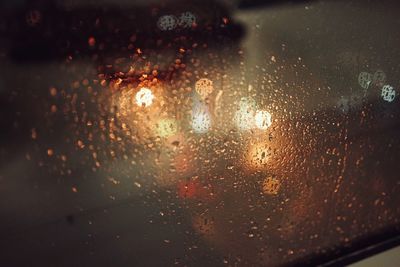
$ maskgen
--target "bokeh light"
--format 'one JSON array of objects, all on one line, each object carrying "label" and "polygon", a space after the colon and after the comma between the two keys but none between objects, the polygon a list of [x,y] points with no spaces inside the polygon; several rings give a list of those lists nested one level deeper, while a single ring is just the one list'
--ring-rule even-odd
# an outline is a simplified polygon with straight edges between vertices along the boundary
[{"label": "bokeh light", "polygon": [[386,101],[388,102],[392,102],[395,98],[396,96],[396,92],[393,87],[393,86],[388,85],[384,85],[382,88],[381,93],[382,98]]},{"label": "bokeh light", "polygon": [[183,12],[179,17],[178,24],[180,27],[185,28],[190,28],[196,25],[196,17],[193,13],[189,12]]},{"label": "bokeh light", "polygon": [[239,109],[245,111],[250,112],[254,112],[256,110],[257,106],[257,104],[255,100],[251,97],[242,97],[240,100],[239,105]]},{"label": "bokeh light", "polygon": [[173,15],[164,15],[160,17],[157,22],[157,27],[162,31],[170,31],[176,28],[176,27],[178,23],[178,19]]},{"label": "bokeh light", "polygon": [[257,169],[257,170],[265,168],[266,165],[269,159],[271,154],[271,150],[268,145],[264,142],[259,142],[261,143],[250,144],[248,151],[247,158],[247,164],[248,162],[250,168],[253,169]]},{"label": "bokeh light", "polygon": [[236,112],[234,118],[236,126],[239,130],[244,131],[249,130],[255,127],[255,122],[254,117],[257,105],[254,99],[249,97],[242,97],[239,103],[239,108]]},{"label": "bokeh light", "polygon": [[263,181],[262,186],[262,190],[264,194],[271,195],[277,195],[279,191],[281,184],[279,180],[275,178],[271,177],[268,177]]},{"label": "bokeh light", "polygon": [[191,124],[192,128],[195,133],[204,133],[208,132],[211,126],[211,116],[206,105],[200,103],[196,103],[193,110],[192,115],[192,120]]},{"label": "bokeh light", "polygon": [[250,129],[254,128],[254,112],[248,112],[244,110],[238,110],[235,114],[235,118],[234,118],[237,128],[242,131],[250,130]]},{"label": "bokeh light", "polygon": [[265,130],[269,128],[272,122],[272,118],[271,114],[267,111],[262,110],[258,110],[255,115],[255,123],[258,128],[262,130]]},{"label": "bokeh light", "polygon": [[163,138],[172,136],[176,134],[178,130],[178,125],[176,120],[171,118],[163,118],[165,119],[161,119],[156,123],[155,130],[156,134],[161,137],[163,137]]},{"label": "bokeh light", "polygon": [[200,111],[193,114],[192,123],[192,129],[197,133],[204,133],[208,132],[211,126],[211,119],[210,114],[206,111]]},{"label": "bokeh light", "polygon": [[195,89],[196,91],[201,97],[203,99],[207,98],[213,91],[214,90],[213,86],[213,82],[209,79],[205,78],[202,78],[197,81],[195,85]]},{"label": "bokeh light", "polygon": [[145,87],[142,87],[136,94],[135,98],[138,106],[142,106],[146,107],[150,106],[153,102],[154,98],[154,96],[151,90]]}]

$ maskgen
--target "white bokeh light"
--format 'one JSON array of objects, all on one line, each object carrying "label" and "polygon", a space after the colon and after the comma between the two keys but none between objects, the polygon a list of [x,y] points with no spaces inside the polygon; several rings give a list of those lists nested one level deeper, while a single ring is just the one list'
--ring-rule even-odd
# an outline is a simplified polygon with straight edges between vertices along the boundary
[{"label": "white bokeh light", "polygon": [[255,126],[254,121],[254,112],[248,112],[244,110],[238,110],[235,115],[235,122],[238,129],[243,131],[252,129]]},{"label": "white bokeh light", "polygon": [[360,86],[364,89],[368,89],[373,79],[373,75],[367,72],[361,72],[358,77],[358,81]]},{"label": "white bokeh light", "polygon": [[206,106],[198,103],[196,103],[193,110],[192,115],[192,120],[191,124],[192,128],[195,133],[204,133],[208,132],[211,127],[211,116]]},{"label": "white bokeh light", "polygon": [[255,116],[255,123],[258,128],[262,130],[269,128],[272,122],[272,118],[271,114],[267,111],[261,110],[257,110]]},{"label": "white bokeh light", "polygon": [[141,106],[147,107],[151,105],[154,99],[154,96],[151,90],[145,87],[142,87],[136,94],[135,98],[136,100],[137,105],[143,107]]},{"label": "white bokeh light", "polygon": [[372,81],[376,86],[383,86],[386,80],[386,76],[385,72],[382,71],[382,70],[378,70],[373,74]]},{"label": "white bokeh light", "polygon": [[185,28],[189,28],[195,25],[196,23],[196,17],[193,13],[189,12],[185,12],[181,14],[178,21],[179,26]]},{"label": "white bokeh light", "polygon": [[392,102],[395,98],[396,96],[396,92],[393,87],[393,86],[388,85],[384,85],[382,88],[381,95],[384,100],[388,102]]},{"label": "white bokeh light", "polygon": [[257,105],[254,99],[249,97],[242,97],[239,103],[239,110],[236,111],[234,119],[236,124],[236,126],[239,130],[244,131],[249,130],[255,127],[255,120],[254,118]]},{"label": "white bokeh light", "polygon": [[208,132],[211,126],[211,118],[209,113],[205,111],[201,112],[198,112],[193,114],[192,121],[192,126],[193,130],[197,133],[204,133]]},{"label": "white bokeh light", "polygon": [[256,101],[251,97],[243,97],[240,99],[239,108],[241,110],[249,112],[254,111],[255,111],[257,107]]},{"label": "white bokeh light", "polygon": [[163,15],[158,19],[157,24],[158,28],[162,31],[170,31],[176,28],[177,24],[178,24],[178,20],[175,16],[171,15]]}]

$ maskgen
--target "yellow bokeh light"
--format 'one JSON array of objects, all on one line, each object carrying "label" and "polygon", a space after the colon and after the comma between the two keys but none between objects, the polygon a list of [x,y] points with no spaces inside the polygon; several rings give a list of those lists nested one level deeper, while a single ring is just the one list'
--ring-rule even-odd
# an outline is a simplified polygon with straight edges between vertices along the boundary
[{"label": "yellow bokeh light", "polygon": [[267,111],[261,110],[257,110],[255,116],[255,123],[258,128],[262,130],[265,130],[270,127],[270,126],[272,122],[272,118],[271,114]]},{"label": "yellow bokeh light", "polygon": [[149,88],[143,87],[136,93],[136,95],[135,97],[137,105],[143,107],[141,106],[146,107],[150,106],[153,102],[154,98],[154,96],[152,92]]},{"label": "yellow bokeh light", "polygon": [[213,83],[210,79],[204,78],[202,78],[197,81],[195,85],[195,89],[196,91],[201,97],[203,99],[207,98],[213,91],[214,90]]},{"label": "yellow bokeh light", "polygon": [[169,137],[177,133],[178,129],[178,125],[176,120],[171,118],[168,118],[164,119],[160,119],[157,123],[155,128],[156,132],[156,134],[160,136],[161,137]]},{"label": "yellow bokeh light", "polygon": [[281,186],[280,181],[272,177],[268,177],[263,181],[262,188],[262,189],[265,194],[272,195],[277,195]]},{"label": "yellow bokeh light", "polygon": [[247,155],[247,161],[251,168],[259,169],[263,169],[266,165],[271,155],[271,151],[267,144],[265,143],[258,143],[254,144],[250,144],[249,151]]}]

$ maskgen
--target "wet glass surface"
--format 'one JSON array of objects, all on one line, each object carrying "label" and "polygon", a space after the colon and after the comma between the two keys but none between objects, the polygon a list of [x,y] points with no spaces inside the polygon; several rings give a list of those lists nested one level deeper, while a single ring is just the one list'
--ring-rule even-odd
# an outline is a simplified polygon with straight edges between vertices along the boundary
[{"label": "wet glass surface", "polygon": [[398,161],[400,157],[399,120],[400,35],[397,30],[400,26],[399,9],[395,1],[318,1],[298,4],[262,5],[252,9],[237,9],[238,3],[209,1],[121,2],[38,1],[25,4],[18,2],[2,3],[0,24],[0,99],[1,103],[0,180],[0,265],[19,266],[274,266],[290,265],[331,254],[383,232],[399,232],[400,185]]}]

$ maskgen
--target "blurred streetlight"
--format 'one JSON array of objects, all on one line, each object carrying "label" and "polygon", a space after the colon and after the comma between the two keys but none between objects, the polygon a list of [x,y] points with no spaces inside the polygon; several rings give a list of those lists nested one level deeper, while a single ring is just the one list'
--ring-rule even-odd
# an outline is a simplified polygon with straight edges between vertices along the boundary
[{"label": "blurred streetlight", "polygon": [[145,87],[142,87],[136,94],[135,98],[136,100],[137,105],[142,107],[147,107],[151,105],[153,101],[154,97],[154,96],[151,90]]}]

